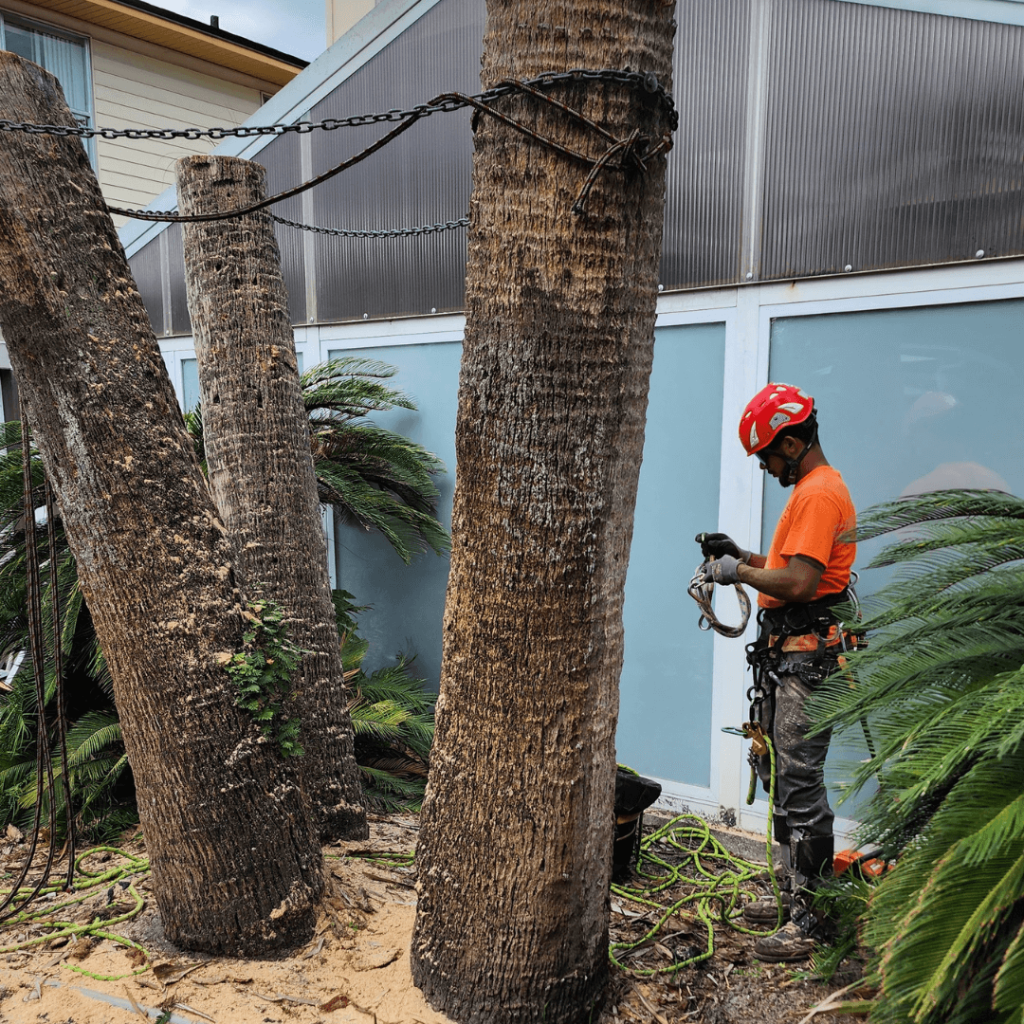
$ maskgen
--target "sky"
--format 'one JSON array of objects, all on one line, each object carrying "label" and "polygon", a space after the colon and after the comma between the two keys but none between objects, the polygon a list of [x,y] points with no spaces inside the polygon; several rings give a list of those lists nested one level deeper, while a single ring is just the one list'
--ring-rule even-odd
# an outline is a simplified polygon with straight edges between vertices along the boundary
[{"label": "sky", "polygon": [[325,48],[325,0],[149,0],[155,5],[208,24],[212,15],[218,15],[221,29],[309,61],[315,59]]}]

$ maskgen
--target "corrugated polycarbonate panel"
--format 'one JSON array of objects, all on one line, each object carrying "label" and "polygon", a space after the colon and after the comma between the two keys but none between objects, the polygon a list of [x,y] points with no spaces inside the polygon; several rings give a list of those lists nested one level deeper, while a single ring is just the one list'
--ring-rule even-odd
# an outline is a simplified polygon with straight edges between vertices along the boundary
[{"label": "corrugated polycarbonate panel", "polygon": [[173,222],[167,229],[167,253],[169,264],[171,312],[171,334],[176,335],[191,335],[191,324],[187,304],[187,289],[185,277],[182,224]]},{"label": "corrugated polycarbonate panel", "polygon": [[[673,88],[681,122],[668,162],[668,188],[661,281],[668,290],[956,261],[1024,253],[1022,138],[1024,131],[1024,27],[832,0],[678,0]],[[466,249],[465,230],[384,240],[339,238],[277,228],[293,323],[325,322],[462,309]],[[364,162],[273,210],[292,221],[330,228],[375,230],[456,220],[466,215],[471,187],[472,136],[467,111],[430,116]],[[415,106],[445,91],[477,92],[485,13],[484,0],[442,0],[365,63],[310,112],[311,120]],[[332,167],[379,137],[388,124],[275,138],[256,158],[268,168],[268,192],[279,191]],[[157,239],[131,260],[159,334],[164,316]],[[172,333],[188,333],[179,229],[172,226],[168,241]]]},{"label": "corrugated polycarbonate panel", "polygon": [[734,282],[739,274],[742,227],[750,17],[750,0],[681,0],[677,5],[677,28],[673,69],[673,92],[681,120],[668,163],[665,227],[660,280],[666,288]]},{"label": "corrugated polycarbonate panel", "polygon": [[130,267],[132,274],[147,311],[155,335],[160,338],[164,333],[164,308],[162,284],[162,267],[159,240],[155,239],[131,258]]},{"label": "corrugated polycarbonate panel", "polygon": [[1021,140],[1024,135],[1024,28],[827,0],[773,0],[762,251],[758,276],[764,280],[952,261],[1024,252]]},{"label": "corrugated polycarbonate panel", "polygon": [[[471,185],[472,137],[468,110],[434,115],[413,126],[393,143],[312,192],[314,225],[361,230],[416,226],[456,220],[467,215]],[[315,236],[318,320],[335,320],[462,309],[467,232],[460,230],[380,240]],[[311,111],[314,120],[393,108],[409,108],[448,91],[477,92],[485,13],[483,0],[442,0]],[[311,135],[314,175],[361,150],[394,125],[376,125]]]},{"label": "corrugated polycarbonate panel", "polygon": [[[290,318],[293,324],[303,324],[308,318],[306,298],[304,247],[304,233],[279,224],[274,227],[280,252],[282,273],[287,293]],[[271,195],[295,186],[302,181],[300,148],[303,140],[298,136],[291,134],[282,137],[263,149],[255,160],[267,169],[266,191]],[[269,212],[282,218],[303,224],[303,200],[301,195],[274,205]]]}]

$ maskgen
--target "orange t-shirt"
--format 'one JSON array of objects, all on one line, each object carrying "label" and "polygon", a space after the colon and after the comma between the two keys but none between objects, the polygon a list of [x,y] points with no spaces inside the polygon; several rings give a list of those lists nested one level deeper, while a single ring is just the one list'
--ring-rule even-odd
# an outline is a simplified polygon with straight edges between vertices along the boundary
[{"label": "orange t-shirt", "polygon": [[[813,599],[840,592],[848,585],[856,553],[856,543],[840,541],[841,534],[855,526],[855,508],[840,472],[827,464],[815,468],[797,482],[775,530],[764,568],[768,570],[783,568],[794,555],[800,555],[826,566]],[[785,602],[761,593],[758,599],[759,606],[769,608],[781,607]]]}]

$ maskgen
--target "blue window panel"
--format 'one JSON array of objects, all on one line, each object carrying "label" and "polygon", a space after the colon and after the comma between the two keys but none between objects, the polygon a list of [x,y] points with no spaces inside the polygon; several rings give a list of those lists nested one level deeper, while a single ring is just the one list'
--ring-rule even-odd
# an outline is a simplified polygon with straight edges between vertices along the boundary
[{"label": "blue window panel", "polygon": [[[770,379],[799,385],[816,399],[823,453],[842,473],[857,509],[911,494],[949,487],[985,487],[1024,495],[1024,431],[1020,415],[1019,391],[1024,371],[1024,300],[782,318],[772,321]],[[851,763],[868,755],[858,738],[851,735],[832,745],[826,775],[833,787],[849,776]],[[766,476],[762,548],[766,548],[789,493]],[[862,571],[857,591],[862,598],[876,591],[892,577],[892,569]],[[893,538],[883,538],[859,545],[856,567],[863,568]],[[854,817],[859,801],[842,806],[842,813]]]},{"label": "blue window panel", "polygon": [[[700,531],[717,527],[725,341],[724,324],[664,328],[657,331],[646,431],[624,605],[625,654],[621,681],[617,757],[644,774],[703,787],[711,784],[712,636],[697,629],[698,610],[685,592],[700,555],[691,538]],[[699,389],[700,403],[690,399]]]},{"label": "blue window panel", "polygon": [[184,412],[192,411],[200,403],[200,394],[197,361],[195,358],[181,360],[182,384],[182,408]]},{"label": "blue window panel", "polygon": [[[359,615],[359,633],[370,644],[364,667],[369,671],[390,664],[399,653],[417,657],[414,671],[436,689],[440,678],[443,612],[450,559],[428,551],[416,557],[407,567],[382,536],[337,521],[335,539],[338,586],[352,593],[357,604],[370,606]],[[330,360],[350,356],[382,361],[397,367],[399,372],[388,383],[412,397],[419,410],[396,410],[372,415],[375,424],[409,437],[441,457],[449,471],[434,478],[440,492],[439,518],[450,528],[455,476],[455,430],[462,343],[445,343],[338,350],[328,352]]]},{"label": "blue window panel", "polygon": [[[825,454],[842,473],[858,509],[914,493],[948,487],[985,487],[1024,495],[1024,429],[1021,425],[1019,391],[1024,372],[1024,300],[786,318],[772,321],[770,379],[799,385],[814,396],[819,413],[820,437]],[[766,479],[763,527],[766,546],[789,493]],[[858,565],[869,561],[870,549],[858,551]],[[877,589],[878,582],[864,577],[862,590]]]}]

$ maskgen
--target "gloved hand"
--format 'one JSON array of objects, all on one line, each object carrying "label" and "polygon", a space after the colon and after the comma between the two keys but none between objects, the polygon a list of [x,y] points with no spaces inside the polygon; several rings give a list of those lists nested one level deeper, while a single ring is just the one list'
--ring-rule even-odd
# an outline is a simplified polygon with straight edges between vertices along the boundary
[{"label": "gloved hand", "polygon": [[712,561],[705,562],[698,570],[698,574],[705,583],[709,582],[717,584],[735,584],[739,582],[737,570],[741,560],[728,554],[724,554]]},{"label": "gloved hand", "polygon": [[749,561],[751,555],[750,551],[740,548],[732,538],[723,533],[699,533],[694,540],[701,545],[702,553],[705,559],[712,558],[719,558],[724,555],[729,555],[742,561]]}]

